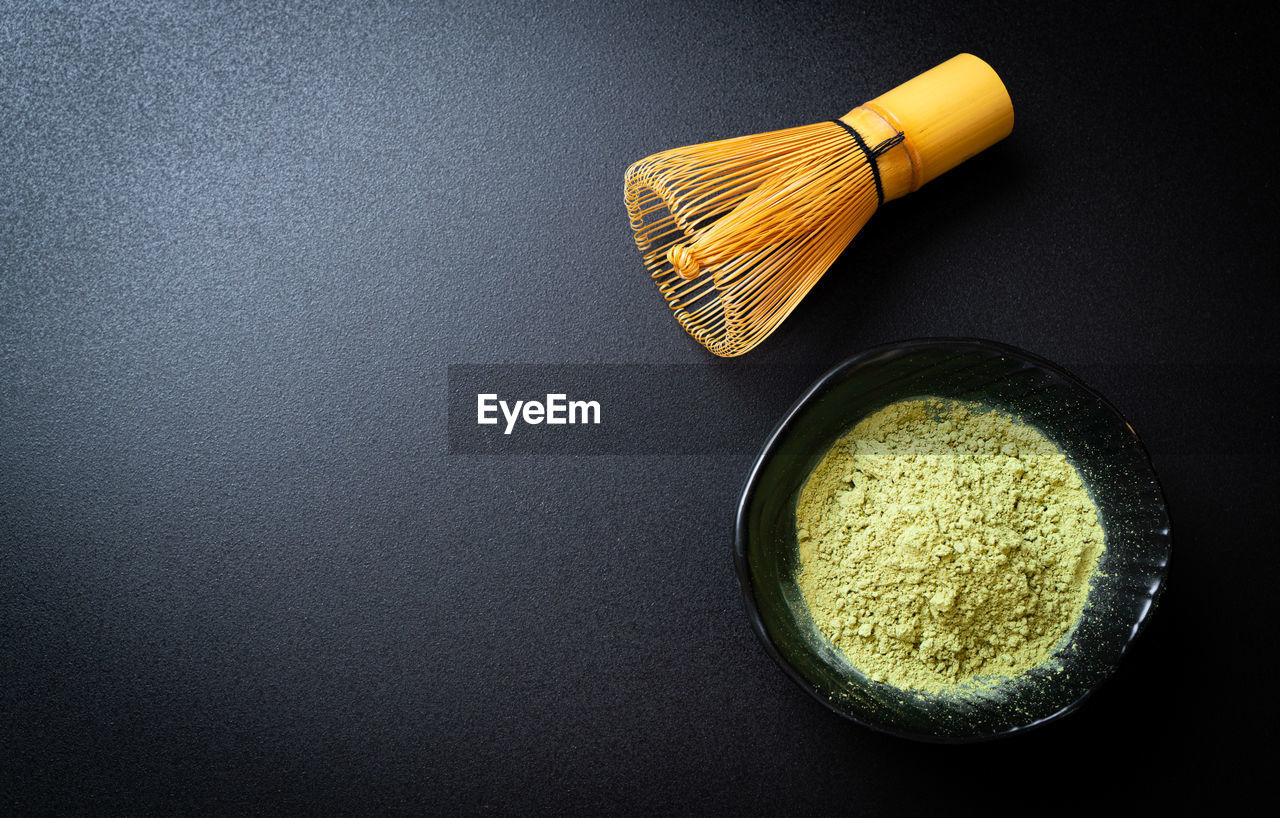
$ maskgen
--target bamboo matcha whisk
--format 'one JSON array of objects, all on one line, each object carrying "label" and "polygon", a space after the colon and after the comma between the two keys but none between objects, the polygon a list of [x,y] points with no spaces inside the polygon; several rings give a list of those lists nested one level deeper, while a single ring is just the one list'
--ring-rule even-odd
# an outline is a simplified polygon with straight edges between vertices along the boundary
[{"label": "bamboo matcha whisk", "polygon": [[683,327],[717,356],[737,356],[755,347],[787,317],[883,202],[904,196],[1010,134],[1013,122],[1012,104],[1001,80],[985,61],[963,53],[855,109],[838,120],[664,151],[634,164],[625,175],[625,198],[637,244],[656,283]]}]

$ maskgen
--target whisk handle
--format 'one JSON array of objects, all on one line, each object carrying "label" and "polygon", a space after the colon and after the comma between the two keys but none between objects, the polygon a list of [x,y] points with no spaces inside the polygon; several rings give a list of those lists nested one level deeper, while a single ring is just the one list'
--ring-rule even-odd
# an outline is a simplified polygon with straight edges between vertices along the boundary
[{"label": "whisk handle", "polygon": [[906,136],[904,144],[912,162],[912,191],[1011,134],[1014,117],[1011,99],[1000,77],[986,62],[970,54],[962,53],[861,106],[876,113]]}]

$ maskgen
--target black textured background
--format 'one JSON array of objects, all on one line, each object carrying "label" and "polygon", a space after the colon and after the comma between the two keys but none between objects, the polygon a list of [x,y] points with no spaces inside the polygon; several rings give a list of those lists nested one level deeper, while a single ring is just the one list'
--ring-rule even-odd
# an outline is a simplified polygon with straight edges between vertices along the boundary
[{"label": "black textured background", "polygon": [[[1120,799],[1187,798],[1259,782],[1244,765],[1220,782],[1214,762],[1260,760],[1241,749],[1274,737],[1276,709],[1266,664],[1274,648],[1277,507],[1276,358],[1280,344],[1273,63],[1277,26],[1243,5],[969,3],[669,4],[97,4],[3,3],[0,28],[0,806],[10,810],[421,812],[854,812],[859,814],[1071,811],[1087,815]],[[848,355],[879,342],[921,335],[975,335],[1017,345],[1061,363],[1110,396],[1148,442],[1175,519],[1172,586],[1147,634],[1118,674],[1078,715],[1023,738],[967,748],[915,745],[842,722],[785,680],[750,634],[728,554],[733,511],[756,441],[740,455],[449,455],[446,378],[449,364],[532,363],[703,364],[711,357],[678,329],[640,265],[620,197],[624,167],[661,148],[829,118],[964,49],[987,59],[1006,80],[1018,117],[1011,139],[881,213],[783,328],[755,352],[715,369],[726,386],[691,424],[742,415],[776,418],[808,382]]]}]

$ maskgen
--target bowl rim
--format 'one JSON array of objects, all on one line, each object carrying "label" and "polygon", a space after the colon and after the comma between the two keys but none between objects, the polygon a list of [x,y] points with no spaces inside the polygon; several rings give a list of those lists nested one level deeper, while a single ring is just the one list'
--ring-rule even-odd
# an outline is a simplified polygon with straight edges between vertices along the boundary
[{"label": "bowl rim", "polygon": [[[828,709],[846,719],[879,732],[907,739],[940,744],[958,744],[982,742],[1028,732],[1074,712],[1114,675],[1124,657],[1145,630],[1166,588],[1172,554],[1172,529],[1166,497],[1147,448],[1131,424],[1106,397],[1060,366],[1032,353],[1004,343],[972,337],[920,337],[875,345],[843,360],[818,378],[784,414],[771,432],[748,474],[736,515],[733,545],[735,568],[749,620],[766,652],[789,678]],[[816,689],[803,674],[787,661],[765,629],[752,586],[747,556],[747,518],[764,467],[772,458],[781,439],[807,405],[870,360],[891,351],[915,351],[934,347],[966,347],[1012,357],[1047,371],[1097,400],[1102,408],[1122,424],[1149,468],[1165,525],[1162,534],[1165,556],[1151,600],[1125,641],[1116,659],[1093,685],[1059,710],[1029,723],[989,733],[954,736],[942,736],[866,721],[840,708]]]}]

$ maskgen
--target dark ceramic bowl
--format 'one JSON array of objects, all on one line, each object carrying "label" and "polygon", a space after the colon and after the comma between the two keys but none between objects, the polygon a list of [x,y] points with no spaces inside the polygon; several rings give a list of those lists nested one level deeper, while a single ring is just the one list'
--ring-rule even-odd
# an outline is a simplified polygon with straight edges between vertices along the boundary
[{"label": "dark ceramic bowl", "polygon": [[[1042,725],[1074,710],[1109,676],[1145,625],[1164,586],[1171,549],[1170,523],[1162,493],[1146,451],[1132,428],[1109,402],[1059,367],[1016,348],[981,340],[936,338],[881,346],[849,359],[821,378],[789,412],[771,436],[751,472],[738,512],[735,551],[737,569],[751,621],[767,650],[791,679],[836,713],[873,728],[904,737],[935,742],[967,742],[998,737]],[[978,402],[1013,413],[1040,428],[1074,462],[1098,508],[1107,543],[1082,618],[1072,639],[1055,655],[1063,670],[1034,669],[976,695],[958,698],[923,697],[864,677],[815,627],[797,584],[796,499],[806,478],[837,438],[864,417],[897,400],[926,395]]]}]

